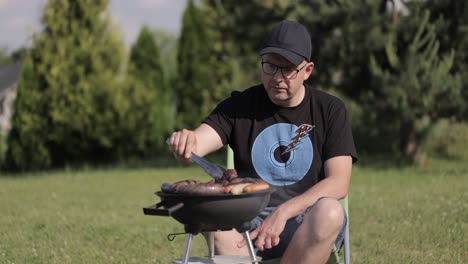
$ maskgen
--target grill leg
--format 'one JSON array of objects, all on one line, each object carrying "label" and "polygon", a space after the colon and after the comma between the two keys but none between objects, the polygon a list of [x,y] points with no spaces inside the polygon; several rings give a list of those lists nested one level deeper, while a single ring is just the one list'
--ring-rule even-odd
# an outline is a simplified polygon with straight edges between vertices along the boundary
[{"label": "grill leg", "polygon": [[183,264],[188,264],[189,258],[189,254],[191,246],[191,243],[193,238],[193,234],[189,233],[187,235],[184,251],[183,259]]},{"label": "grill leg", "polygon": [[206,238],[208,242],[209,258],[214,258],[215,254],[214,247],[214,239],[215,233],[213,232],[207,232],[206,234]]},{"label": "grill leg", "polygon": [[244,238],[247,242],[250,256],[253,263],[258,264],[256,256],[254,249],[254,247],[252,241],[251,242],[249,231],[246,231],[242,234],[244,234]]}]

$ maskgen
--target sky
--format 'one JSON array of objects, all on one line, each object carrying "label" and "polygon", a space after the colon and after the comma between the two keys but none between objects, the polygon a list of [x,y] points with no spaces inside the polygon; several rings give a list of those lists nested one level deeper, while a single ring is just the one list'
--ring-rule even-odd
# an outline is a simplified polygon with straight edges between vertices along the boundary
[{"label": "sky", "polygon": [[[113,23],[119,28],[127,48],[134,42],[141,26],[146,25],[153,29],[158,29],[178,34],[181,24],[182,14],[186,4],[186,0],[110,0],[109,11],[111,15]],[[42,9],[46,5],[47,0],[0,0],[0,49],[5,49],[11,51],[23,46],[29,46],[31,42],[31,37],[32,32],[39,31],[41,27],[40,20]]]}]

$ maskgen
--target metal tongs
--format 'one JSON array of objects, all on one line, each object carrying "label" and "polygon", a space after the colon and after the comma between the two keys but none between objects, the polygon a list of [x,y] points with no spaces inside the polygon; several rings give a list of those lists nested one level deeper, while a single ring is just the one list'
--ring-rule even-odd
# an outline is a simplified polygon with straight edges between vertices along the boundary
[{"label": "metal tongs", "polygon": [[[207,174],[216,179],[220,179],[224,176],[225,169],[219,165],[212,163],[205,159],[199,156],[192,152],[191,158],[193,162],[194,162],[201,166]],[[170,138],[166,139],[166,143],[169,145],[170,143]]]}]

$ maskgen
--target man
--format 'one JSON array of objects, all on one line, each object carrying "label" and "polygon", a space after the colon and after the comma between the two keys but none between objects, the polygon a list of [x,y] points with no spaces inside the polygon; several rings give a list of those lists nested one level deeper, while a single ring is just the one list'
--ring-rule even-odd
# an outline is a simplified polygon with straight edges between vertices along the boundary
[{"label": "man", "polygon": [[[264,259],[281,258],[281,263],[326,263],[334,244],[341,245],[346,218],[344,211],[338,200],[347,195],[353,162],[357,156],[346,110],[342,102],[337,98],[312,88],[304,83],[314,70],[314,63],[310,61],[312,47],[309,34],[304,26],[294,21],[283,21],[274,28],[267,37],[260,52],[262,69],[262,85],[258,85],[233,94],[218,105],[199,127],[192,131],[184,129],[173,133],[170,140],[171,149],[179,160],[189,160],[192,152],[202,156],[217,150],[227,144],[233,149],[236,169],[241,177],[260,177],[276,189],[272,195],[268,206],[262,214],[252,221],[251,238],[258,250],[257,254]],[[216,232],[215,237],[216,254],[229,255],[248,255],[245,241],[236,230]]]}]

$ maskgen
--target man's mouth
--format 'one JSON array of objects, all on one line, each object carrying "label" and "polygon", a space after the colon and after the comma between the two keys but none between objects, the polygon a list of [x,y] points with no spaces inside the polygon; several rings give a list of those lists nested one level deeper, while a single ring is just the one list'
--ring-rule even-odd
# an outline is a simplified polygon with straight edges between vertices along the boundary
[{"label": "man's mouth", "polygon": [[273,86],[271,87],[275,90],[286,90],[287,88],[277,86]]}]

